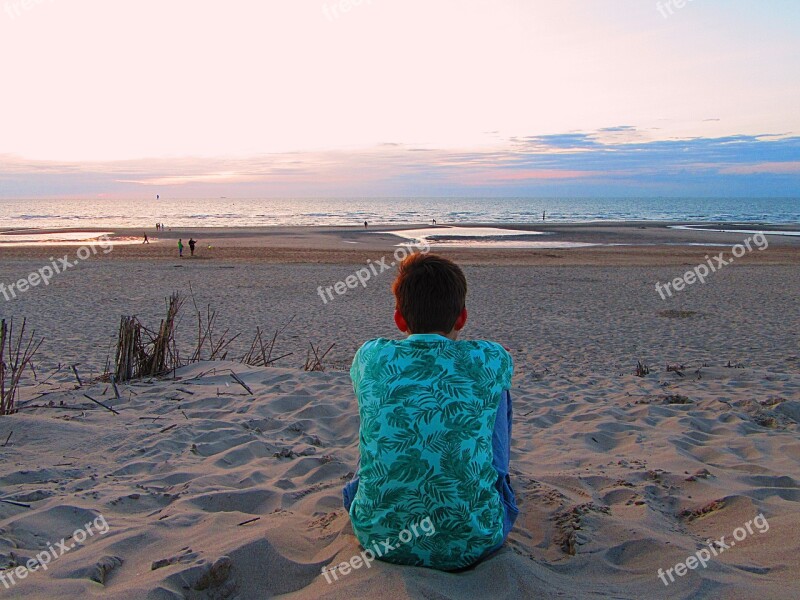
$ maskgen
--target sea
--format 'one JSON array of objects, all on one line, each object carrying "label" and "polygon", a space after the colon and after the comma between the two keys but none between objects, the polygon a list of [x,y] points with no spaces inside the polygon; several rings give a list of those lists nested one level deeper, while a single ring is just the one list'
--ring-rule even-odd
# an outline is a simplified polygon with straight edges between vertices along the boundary
[{"label": "sea", "polygon": [[291,225],[322,226],[362,225],[365,220],[371,225],[395,225],[430,223],[435,219],[440,225],[541,223],[543,214],[547,222],[659,221],[785,224],[800,224],[800,198],[451,198],[300,198],[270,199],[215,198],[181,199],[161,196],[137,199],[86,198],[67,199],[0,199],[0,229],[43,228],[153,228],[157,222],[171,228],[280,226]]}]

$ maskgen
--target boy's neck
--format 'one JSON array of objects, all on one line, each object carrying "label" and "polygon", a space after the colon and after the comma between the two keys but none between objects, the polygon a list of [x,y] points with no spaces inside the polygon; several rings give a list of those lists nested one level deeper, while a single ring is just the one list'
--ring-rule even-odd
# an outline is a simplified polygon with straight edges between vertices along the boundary
[{"label": "boy's neck", "polygon": [[454,330],[449,333],[439,332],[414,333],[408,333],[409,336],[414,335],[437,335],[451,340],[452,341],[457,341],[458,336],[459,332],[454,329]]}]

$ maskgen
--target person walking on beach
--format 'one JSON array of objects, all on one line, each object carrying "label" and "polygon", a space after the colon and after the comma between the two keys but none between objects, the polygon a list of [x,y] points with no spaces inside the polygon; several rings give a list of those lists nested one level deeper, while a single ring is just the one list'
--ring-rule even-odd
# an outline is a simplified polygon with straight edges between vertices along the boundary
[{"label": "person walking on beach", "polygon": [[194,256],[196,241],[193,239],[191,237],[188,243],[190,248],[190,254],[192,257]]},{"label": "person walking on beach", "polygon": [[146,232],[144,232],[144,235],[143,244],[149,244],[149,241],[148,236]]},{"label": "person walking on beach", "polygon": [[542,217],[543,223],[546,219],[546,211],[543,211],[543,213]]},{"label": "person walking on beach", "polygon": [[368,228],[368,222],[366,221],[364,221],[364,225],[365,229]]},{"label": "person walking on beach", "polygon": [[182,239],[179,239],[178,242],[179,257],[182,257],[182,254],[184,246],[182,242]]}]

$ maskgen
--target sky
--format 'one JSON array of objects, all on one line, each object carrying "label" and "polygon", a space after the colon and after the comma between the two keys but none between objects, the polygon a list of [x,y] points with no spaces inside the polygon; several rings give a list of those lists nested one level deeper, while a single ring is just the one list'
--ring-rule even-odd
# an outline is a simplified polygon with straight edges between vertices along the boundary
[{"label": "sky", "polygon": [[800,2],[793,0],[381,0],[0,0],[0,198],[75,197],[227,197],[476,196],[800,196]]}]

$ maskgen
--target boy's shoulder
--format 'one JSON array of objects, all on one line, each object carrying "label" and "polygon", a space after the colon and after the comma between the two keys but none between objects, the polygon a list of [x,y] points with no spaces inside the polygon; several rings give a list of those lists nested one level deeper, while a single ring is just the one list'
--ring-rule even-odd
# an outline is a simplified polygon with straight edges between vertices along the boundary
[{"label": "boy's shoulder", "polygon": [[[386,377],[395,377],[398,371],[410,368],[422,373],[426,373],[432,378],[438,380],[447,372],[463,372],[479,378],[488,377],[503,389],[508,389],[514,372],[514,363],[510,354],[500,343],[484,340],[472,340],[454,341],[442,337],[441,341],[416,335],[403,340],[393,340],[382,338],[370,340],[362,345],[354,358],[350,373],[358,392],[359,383],[365,379],[372,381]],[[415,382],[421,381],[420,377],[414,377]]]},{"label": "boy's shoulder", "polygon": [[429,348],[433,351],[436,347],[446,346],[469,351],[479,351],[485,354],[511,358],[506,348],[499,343],[488,340],[450,340],[443,337],[438,340],[427,338],[422,339],[418,336],[412,336],[402,340],[396,340],[384,338],[375,338],[364,343],[357,352],[356,356],[362,359],[386,349],[401,349],[405,348],[421,350]]}]

